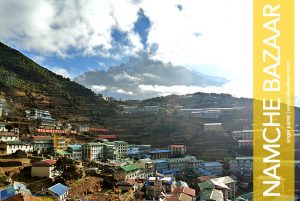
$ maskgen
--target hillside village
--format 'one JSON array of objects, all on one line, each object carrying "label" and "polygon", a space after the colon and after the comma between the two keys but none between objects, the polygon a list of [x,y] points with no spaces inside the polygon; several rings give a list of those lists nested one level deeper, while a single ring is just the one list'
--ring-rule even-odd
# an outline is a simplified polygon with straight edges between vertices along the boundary
[{"label": "hillside village", "polygon": [[[173,95],[142,100],[118,100],[98,94],[70,80],[55,74],[40,66],[19,52],[0,43],[0,184],[0,200],[124,200],[207,201],[253,201],[252,182],[252,165],[253,161],[252,154],[253,135],[252,124],[252,99],[237,98],[227,94],[198,93],[179,96]],[[296,175],[300,173],[300,164],[296,161]],[[295,187],[299,189],[299,179]],[[299,122],[298,115],[295,122]]]},{"label": "hillside village", "polygon": [[[1,182],[1,200],[12,200],[19,196],[27,197],[34,197],[38,200],[48,199],[59,200],[141,200],[145,199],[176,200],[214,200],[218,201],[233,200],[252,200],[252,159],[251,155],[253,130],[235,130],[228,134],[218,119],[224,115],[229,115],[243,109],[242,107],[188,109],[181,106],[170,107],[158,106],[128,106],[122,105],[121,116],[157,115],[163,113],[189,119],[205,122],[201,126],[203,132],[215,139],[221,138],[223,142],[215,142],[219,146],[214,150],[210,150],[209,145],[190,146],[184,143],[171,144],[163,147],[157,147],[157,144],[145,144],[128,142],[125,135],[119,135],[105,127],[93,127],[88,124],[80,124],[76,125],[53,118],[49,111],[36,109],[24,110],[23,118],[29,129],[17,128],[14,123],[8,120],[11,115],[3,100],[0,109],[1,122],[0,127],[0,146],[1,156],[0,163],[2,175]],[[71,175],[65,173],[70,169],[59,169],[61,162],[75,167]],[[233,149],[228,150],[228,142]],[[201,158],[204,152],[208,157]],[[92,181],[82,186],[88,180]]]}]

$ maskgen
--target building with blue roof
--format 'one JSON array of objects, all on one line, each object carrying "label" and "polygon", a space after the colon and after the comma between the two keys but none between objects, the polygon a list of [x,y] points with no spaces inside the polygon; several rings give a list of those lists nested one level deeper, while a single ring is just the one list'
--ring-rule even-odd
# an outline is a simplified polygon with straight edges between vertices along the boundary
[{"label": "building with blue roof", "polygon": [[69,187],[66,186],[60,183],[58,183],[41,192],[36,195],[37,196],[41,196],[50,197],[56,200],[63,201],[69,200],[68,199],[68,197]]},{"label": "building with blue roof", "polygon": [[151,159],[156,159],[169,158],[171,153],[170,150],[160,149],[156,150],[152,150],[147,153],[151,156]]},{"label": "building with blue roof", "polygon": [[1,189],[0,190],[0,200],[4,200],[14,196],[20,193],[24,193],[28,195],[32,195],[31,194],[30,190],[26,188],[25,184],[20,182],[14,182],[13,184],[5,187]]},{"label": "building with blue roof", "polygon": [[202,168],[198,168],[195,172],[200,175],[207,176],[209,176],[216,175],[212,172]]},{"label": "building with blue roof", "polygon": [[15,191],[14,186],[10,185],[10,186],[4,188],[0,190],[0,200],[4,200],[13,196],[16,194]]},{"label": "building with blue roof", "polygon": [[179,174],[181,171],[177,169],[167,169],[169,170],[165,170],[161,172],[164,176],[169,177],[173,177]]},{"label": "building with blue roof", "polygon": [[201,168],[208,172],[210,172],[218,176],[224,175],[223,174],[223,164],[222,164],[219,162],[202,162],[204,163],[200,163],[199,168]]},{"label": "building with blue roof", "polygon": [[50,187],[49,189],[48,187],[48,190],[54,193],[58,196],[61,196],[66,194],[67,192],[68,194],[69,189],[68,187],[60,183],[59,183],[55,184],[56,185]]}]

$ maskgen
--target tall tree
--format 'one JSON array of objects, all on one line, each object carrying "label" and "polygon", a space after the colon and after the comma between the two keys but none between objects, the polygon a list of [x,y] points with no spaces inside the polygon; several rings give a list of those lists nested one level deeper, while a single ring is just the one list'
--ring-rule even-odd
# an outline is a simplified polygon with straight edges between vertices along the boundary
[{"label": "tall tree", "polygon": [[82,177],[82,173],[78,168],[76,165],[75,161],[71,159],[66,157],[59,158],[55,165],[55,167],[53,171],[56,171],[60,173],[60,176],[66,180],[71,180],[78,179]]}]

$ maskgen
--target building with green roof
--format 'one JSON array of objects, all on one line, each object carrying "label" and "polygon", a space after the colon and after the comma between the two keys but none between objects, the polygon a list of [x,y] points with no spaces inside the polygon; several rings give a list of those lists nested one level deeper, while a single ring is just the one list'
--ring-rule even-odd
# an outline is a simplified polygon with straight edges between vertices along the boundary
[{"label": "building with green roof", "polygon": [[134,179],[141,178],[145,178],[145,174],[144,169],[138,167],[132,164],[129,165],[121,166],[115,173],[114,175],[116,179],[123,180]]},{"label": "building with green roof", "polygon": [[127,166],[123,166],[120,168],[126,172],[134,171],[138,169],[139,168],[134,165],[125,165]]},{"label": "building with green roof", "polygon": [[55,153],[61,156],[65,156],[68,157],[72,154],[70,152],[63,150],[56,150]]},{"label": "building with green roof", "polygon": [[71,153],[70,157],[74,160],[82,160],[82,149],[81,145],[77,144],[72,144],[68,145],[68,146],[66,150],[67,152]]},{"label": "building with green roof", "polygon": [[222,190],[212,189],[206,189],[202,194],[200,200],[201,201],[223,201],[225,200],[224,197]]}]

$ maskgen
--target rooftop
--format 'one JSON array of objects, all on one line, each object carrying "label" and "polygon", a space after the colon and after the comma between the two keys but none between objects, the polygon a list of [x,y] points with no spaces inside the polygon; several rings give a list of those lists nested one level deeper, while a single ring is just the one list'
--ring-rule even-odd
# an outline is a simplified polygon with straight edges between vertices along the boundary
[{"label": "rooftop", "polygon": [[239,156],[234,159],[238,160],[253,160],[253,157],[251,156]]},{"label": "rooftop", "polygon": [[243,142],[253,142],[253,140],[239,140],[237,141],[242,143]]},{"label": "rooftop", "polygon": [[104,144],[99,142],[91,142],[83,145],[97,146],[104,146]]},{"label": "rooftop", "polygon": [[222,166],[224,165],[219,162],[203,162],[205,163],[201,163],[201,165],[206,166]]},{"label": "rooftop", "polygon": [[213,200],[220,201],[224,201],[223,194],[221,190],[213,189],[208,189],[210,190],[205,190],[202,195],[200,201]]},{"label": "rooftop", "polygon": [[183,188],[183,193],[193,196],[195,196],[196,192],[195,189],[190,188],[186,187]]},{"label": "rooftop", "polygon": [[73,154],[64,150],[57,150],[56,153],[60,155],[68,155]]},{"label": "rooftop", "polygon": [[58,183],[53,186],[47,189],[49,190],[59,196],[60,196],[66,193],[69,189],[68,187],[60,183]]},{"label": "rooftop", "polygon": [[99,135],[98,138],[108,139],[112,139],[117,138],[116,135]]},{"label": "rooftop", "polygon": [[137,170],[138,168],[134,165],[125,165],[127,166],[122,166],[121,169],[127,172]]},{"label": "rooftop", "polygon": [[230,183],[237,182],[229,176],[224,176],[226,177],[221,177],[212,179],[210,180],[220,182],[225,184]]},{"label": "rooftop", "polygon": [[0,132],[0,136],[16,136],[18,135],[14,132]]},{"label": "rooftop", "polygon": [[56,164],[56,160],[48,159],[44,160],[41,160],[43,161],[36,162],[31,165],[34,167],[46,167],[51,166],[55,164]]},{"label": "rooftop", "polygon": [[185,148],[187,146],[183,145],[169,145],[170,148]]},{"label": "rooftop", "polygon": [[206,181],[198,183],[198,185],[201,190],[206,189],[213,189],[214,188],[214,184],[209,180]]},{"label": "rooftop", "polygon": [[170,153],[170,150],[152,150],[148,152],[153,154],[157,153]]},{"label": "rooftop", "polygon": [[188,187],[188,184],[186,182],[182,181],[178,181],[176,184],[176,186],[181,187]]},{"label": "rooftop", "polygon": [[121,144],[129,144],[127,142],[123,141],[113,141],[114,143]]},{"label": "rooftop", "polygon": [[77,144],[72,144],[68,145],[68,148],[70,148],[74,150],[81,150],[81,145]]},{"label": "rooftop", "polygon": [[167,160],[165,159],[158,159],[153,161],[155,162],[153,163],[167,163]]},{"label": "rooftop", "polygon": [[222,125],[222,123],[204,123],[204,125],[212,125],[210,126],[217,125]]}]

